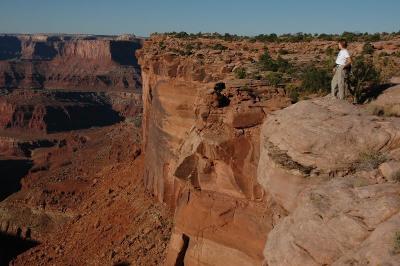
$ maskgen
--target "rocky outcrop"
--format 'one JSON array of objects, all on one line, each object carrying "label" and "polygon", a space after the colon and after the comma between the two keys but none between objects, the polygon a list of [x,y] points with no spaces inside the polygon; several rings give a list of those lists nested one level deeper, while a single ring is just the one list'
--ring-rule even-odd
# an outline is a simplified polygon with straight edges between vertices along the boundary
[{"label": "rocky outcrop", "polygon": [[400,208],[399,185],[392,179],[388,181],[379,169],[385,164],[398,161],[400,120],[393,118],[378,118],[359,108],[342,101],[327,98],[304,101],[270,115],[263,125],[261,136],[261,153],[258,168],[258,180],[278,204],[288,211],[288,216],[279,221],[269,234],[264,253],[268,265],[372,265],[386,263],[393,265],[400,260],[395,250],[396,225],[400,222],[398,215]]},{"label": "rocky outcrop", "polygon": [[0,47],[2,51],[0,55],[0,87],[37,88],[55,88],[105,90],[131,90],[140,89],[141,85],[140,69],[134,52],[141,47],[142,40],[135,38],[122,39],[115,37],[61,36],[14,35],[16,36],[4,35],[0,37]]},{"label": "rocky outcrop", "polygon": [[400,115],[400,85],[398,85],[390,88],[386,90],[373,101],[368,105],[369,110],[373,112],[375,114],[381,116],[395,116],[399,117]]}]

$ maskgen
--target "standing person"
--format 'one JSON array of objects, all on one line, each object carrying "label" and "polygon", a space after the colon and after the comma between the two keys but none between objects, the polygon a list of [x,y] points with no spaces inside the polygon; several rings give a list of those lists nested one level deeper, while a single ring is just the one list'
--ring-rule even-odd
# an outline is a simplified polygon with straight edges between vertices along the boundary
[{"label": "standing person", "polygon": [[347,49],[347,40],[339,40],[338,44],[340,51],[338,54],[336,61],[336,65],[334,69],[334,76],[331,83],[331,93],[333,97],[340,99],[345,99],[346,95],[348,91],[348,78],[351,66],[352,60],[351,62],[351,57],[349,52]]}]

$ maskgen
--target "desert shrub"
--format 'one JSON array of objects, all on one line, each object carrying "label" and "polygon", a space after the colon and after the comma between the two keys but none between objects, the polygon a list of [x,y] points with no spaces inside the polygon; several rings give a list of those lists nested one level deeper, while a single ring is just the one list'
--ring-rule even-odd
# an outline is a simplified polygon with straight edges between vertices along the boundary
[{"label": "desert shrub", "polygon": [[189,37],[189,34],[183,31],[180,32],[175,34],[174,36],[178,38],[185,38]]},{"label": "desert shrub", "polygon": [[290,64],[288,60],[285,59],[280,56],[278,56],[278,57],[275,62],[276,62],[277,67],[278,71],[286,73],[291,73],[293,69],[292,70],[292,65]]},{"label": "desert shrub", "polygon": [[400,253],[400,231],[397,231],[395,234],[394,238],[393,249],[393,253],[396,254]]},{"label": "desert shrub", "polygon": [[353,90],[353,95],[356,102],[360,102],[364,87],[373,86],[379,84],[380,80],[380,74],[373,64],[372,60],[361,55],[357,57],[353,60],[352,67],[352,74],[350,77],[350,82],[352,86]]},{"label": "desert shrub", "polygon": [[371,150],[368,150],[361,152],[355,166],[356,170],[367,170],[365,171],[373,170],[378,168],[380,164],[384,163],[387,159],[385,155],[379,151]]},{"label": "desert shrub", "polygon": [[275,72],[271,72],[266,75],[266,79],[271,86],[277,86],[282,83],[283,79],[283,75],[281,73]]},{"label": "desert shrub", "polygon": [[322,33],[324,34],[320,34],[316,37],[319,39],[328,41],[332,41],[334,37],[332,37],[334,36],[330,34],[326,34]]},{"label": "desert shrub", "polygon": [[311,66],[306,68],[302,76],[302,83],[301,88],[306,92],[311,93],[324,92],[328,92],[330,89],[330,77],[327,70],[314,67]]},{"label": "desert shrub", "polygon": [[273,33],[271,34],[261,34],[254,37],[253,39],[257,41],[266,42],[277,42],[279,38],[277,34]]},{"label": "desert shrub", "polygon": [[262,68],[262,70],[272,71],[276,71],[276,66],[274,61],[270,55],[268,51],[269,50],[265,50],[265,52],[260,56],[259,61],[260,68]]},{"label": "desert shrub", "polygon": [[185,50],[189,50],[190,51],[196,48],[194,46],[192,43],[189,43],[185,45]]},{"label": "desert shrub", "polygon": [[369,42],[365,43],[363,46],[362,53],[365,54],[373,54],[375,49],[373,45]]},{"label": "desert shrub", "polygon": [[186,49],[180,52],[182,53],[179,53],[183,56],[189,56],[193,54],[193,51],[188,49]]},{"label": "desert shrub", "polygon": [[290,84],[286,84],[285,88],[285,92],[288,97],[290,98],[292,103],[295,103],[299,101],[300,96],[300,92],[297,86],[294,84],[288,83]]},{"label": "desert shrub", "polygon": [[268,50],[264,50],[266,51],[260,56],[258,63],[261,70],[267,71],[271,71],[278,72],[276,71],[285,72],[290,72],[290,71],[292,67],[288,60],[283,59],[280,55],[279,55],[275,61],[270,55]]},{"label": "desert shrub", "polygon": [[351,180],[352,182],[353,187],[362,187],[366,186],[370,184],[365,178],[357,177],[355,177]]},{"label": "desert shrub", "polygon": [[217,50],[221,50],[221,51],[229,49],[227,47],[219,43],[218,43],[216,44],[212,47],[212,49]]},{"label": "desert shrub", "polygon": [[393,176],[393,180],[396,182],[400,182],[400,171],[397,171]]},{"label": "desert shrub", "polygon": [[263,75],[260,72],[256,71],[254,72],[248,73],[247,76],[248,78],[257,80],[261,80],[263,79]]},{"label": "desert shrub", "polygon": [[344,32],[341,34],[341,38],[347,40],[348,42],[352,42],[356,40],[356,35],[358,35],[352,32]]},{"label": "desert shrub", "polygon": [[381,39],[381,35],[380,33],[376,33],[374,34],[368,34],[363,38],[367,41],[371,42],[380,41]]},{"label": "desert shrub", "polygon": [[327,47],[325,50],[325,54],[330,57],[334,56],[335,54],[335,49],[332,47]]},{"label": "desert shrub", "polygon": [[384,51],[380,53],[379,56],[380,57],[386,57],[390,55],[386,52]]},{"label": "desert shrub", "polygon": [[247,75],[246,70],[245,68],[241,67],[237,68],[234,71],[235,77],[238,79],[242,79],[246,78]]},{"label": "desert shrub", "polygon": [[163,50],[167,47],[166,46],[164,42],[165,41],[160,41],[162,42],[158,42],[160,43],[158,44],[160,49]]},{"label": "desert shrub", "polygon": [[[254,42],[258,41],[263,42],[301,42],[315,40],[319,39],[320,40],[332,41],[334,40],[345,39],[350,42],[357,41],[364,41],[373,42],[378,41],[385,37],[389,36],[390,37],[399,36],[400,34],[399,32],[387,33],[372,33],[344,32],[341,34],[324,34],[326,33],[318,34],[302,33],[302,32],[291,34],[284,34],[278,35],[274,33],[270,34],[260,34],[256,36],[252,37],[248,36],[243,36],[232,34],[227,33],[223,34],[217,32],[211,33],[188,33],[181,31],[183,32],[167,32],[162,34],[179,38],[199,38],[218,39],[227,41],[246,40],[250,42]],[[161,33],[154,33],[150,36],[158,35]]]},{"label": "desert shrub", "polygon": [[136,128],[140,128],[142,124],[142,115],[138,115],[134,117],[132,121],[134,125]]}]

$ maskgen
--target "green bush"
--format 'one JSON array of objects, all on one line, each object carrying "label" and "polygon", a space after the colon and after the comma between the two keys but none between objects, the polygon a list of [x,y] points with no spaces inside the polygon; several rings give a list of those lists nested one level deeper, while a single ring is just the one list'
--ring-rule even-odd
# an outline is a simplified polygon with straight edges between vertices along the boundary
[{"label": "green bush", "polygon": [[374,34],[367,34],[364,39],[367,41],[371,42],[380,41],[381,39],[381,35],[380,33],[376,33]]},{"label": "green bush", "polygon": [[292,103],[297,103],[300,97],[300,93],[299,88],[295,85],[297,84],[289,83],[285,85],[285,91],[286,95],[290,98]]},{"label": "green bush", "polygon": [[332,47],[327,47],[325,50],[325,54],[329,57],[331,57],[335,55],[335,49]]},{"label": "green bush", "polygon": [[185,38],[189,37],[189,34],[183,31],[178,33],[177,34],[176,32],[175,37],[180,38]]},{"label": "green bush", "polygon": [[142,115],[138,115],[133,118],[133,123],[136,128],[140,128],[142,124]]},{"label": "green bush", "polygon": [[379,57],[385,57],[390,56],[387,52],[383,51],[384,52],[379,53]]},{"label": "green bush", "polygon": [[276,71],[285,72],[290,72],[292,67],[288,60],[283,59],[280,55],[279,55],[275,61],[270,55],[267,49],[265,51],[260,57],[258,63],[261,69],[260,70],[278,72]]},{"label": "green bush", "polygon": [[260,56],[259,61],[260,68],[262,68],[262,70],[272,71],[276,71],[275,67],[276,68],[274,60],[273,60],[268,51],[269,50],[265,50],[265,52]]},{"label": "green bush", "polygon": [[327,70],[314,67],[307,67],[303,73],[302,76],[302,83],[301,88],[302,88],[304,92],[312,93],[323,92],[329,92],[330,90],[330,76]]},{"label": "green bush", "polygon": [[218,43],[216,44],[212,47],[212,49],[217,50],[221,50],[221,51],[229,49],[227,47],[219,43]]},{"label": "green bush", "polygon": [[271,72],[267,74],[266,79],[271,86],[277,86],[283,82],[283,75],[281,73],[275,72]]},{"label": "green bush", "polygon": [[158,44],[160,49],[163,50],[165,50],[166,46],[164,42],[165,41],[160,41],[162,42],[158,42],[160,43]]},{"label": "green bush", "polygon": [[364,44],[362,52],[364,54],[373,54],[375,49],[371,43],[368,42]]},{"label": "green bush", "polygon": [[235,76],[237,79],[242,79],[246,78],[247,74],[245,68],[241,67],[238,67],[240,68],[237,68],[234,70]]},{"label": "green bush", "polygon": [[372,60],[362,55],[360,55],[353,60],[352,67],[352,74],[350,77],[350,82],[352,86],[353,90],[353,95],[356,102],[360,102],[362,94],[365,87],[372,86],[379,84],[380,80],[380,74],[373,64]]}]

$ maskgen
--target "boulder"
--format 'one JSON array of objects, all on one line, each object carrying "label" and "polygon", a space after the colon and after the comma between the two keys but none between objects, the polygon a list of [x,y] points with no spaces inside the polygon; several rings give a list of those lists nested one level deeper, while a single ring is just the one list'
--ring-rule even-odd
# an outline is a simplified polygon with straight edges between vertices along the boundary
[{"label": "boulder", "polygon": [[333,177],[346,175],[359,165],[366,165],[372,168],[378,160],[383,160],[378,156],[382,150],[391,149],[394,143],[399,141],[398,132],[400,128],[400,121],[396,119],[385,121],[369,115],[364,111],[344,101],[327,98],[306,101],[300,102],[285,109],[276,112],[270,115],[263,124],[261,132],[260,161],[258,167],[258,180],[269,193],[287,210],[293,210],[296,206],[298,194],[309,184],[316,183],[319,179],[310,177],[317,176]]},{"label": "boulder", "polygon": [[244,112],[240,112],[234,113],[231,114],[229,123],[235,128],[242,129],[252,127],[259,125],[263,122],[265,115],[261,108],[253,108],[253,110],[249,110]]},{"label": "boulder", "polygon": [[[264,253],[268,265],[333,265],[377,265],[385,261],[396,261],[390,255],[390,251],[393,247],[393,239],[400,221],[398,217],[393,222],[397,227],[387,221],[397,216],[400,209],[400,197],[398,193],[400,185],[396,184],[385,184],[369,185],[358,187],[359,184],[355,176],[339,179],[335,179],[324,184],[304,191],[299,199],[298,206],[294,212],[285,218],[269,234]],[[347,257],[354,257],[358,264],[348,263]]]},{"label": "boulder", "polygon": [[396,85],[396,86],[390,88],[386,90],[380,95],[377,98],[377,99],[370,103],[370,107],[372,110],[374,114],[386,116],[400,116],[400,85]]}]

